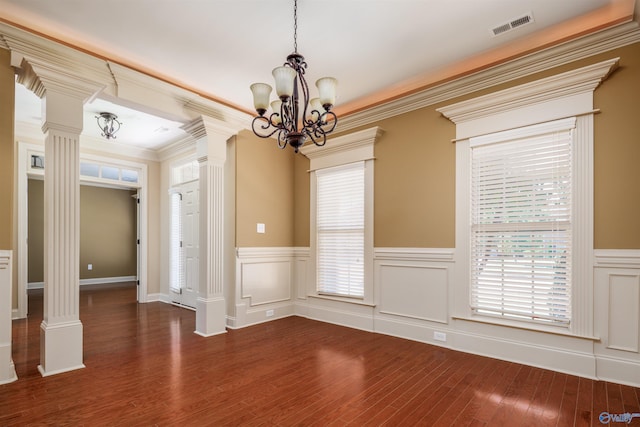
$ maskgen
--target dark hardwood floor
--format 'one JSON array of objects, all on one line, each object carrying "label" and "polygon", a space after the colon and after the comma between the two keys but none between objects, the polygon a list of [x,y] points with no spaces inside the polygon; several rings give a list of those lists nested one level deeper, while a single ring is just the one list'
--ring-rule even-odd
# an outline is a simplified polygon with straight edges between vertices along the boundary
[{"label": "dark hardwood floor", "polygon": [[[84,327],[84,369],[44,378],[36,371],[39,360],[39,329],[42,316],[42,292],[30,294],[30,317],[13,324],[13,356],[19,380],[0,387],[0,426],[28,425],[113,426],[179,425],[184,426],[219,425],[339,426],[343,425],[440,426],[565,426],[600,425],[599,413],[640,413],[640,389],[592,380],[503,361],[461,353],[421,343],[356,330],[297,317],[291,317],[206,338],[194,334],[195,312],[162,303],[136,304],[134,284],[81,288],[81,317]],[[634,418],[630,425],[640,425],[640,418]]]}]

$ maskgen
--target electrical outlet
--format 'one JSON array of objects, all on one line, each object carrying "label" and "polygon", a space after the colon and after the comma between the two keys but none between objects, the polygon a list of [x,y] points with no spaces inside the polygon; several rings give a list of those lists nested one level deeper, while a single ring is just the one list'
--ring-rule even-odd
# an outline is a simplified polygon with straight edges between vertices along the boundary
[{"label": "electrical outlet", "polygon": [[87,268],[90,272],[93,268],[93,265],[92,264],[88,264]]},{"label": "electrical outlet", "polygon": [[274,316],[274,310],[267,310],[266,313],[266,317],[270,317]]},{"label": "electrical outlet", "polygon": [[447,342],[446,341],[446,334],[447,333],[434,331],[433,335],[433,339],[437,341]]},{"label": "electrical outlet", "polygon": [[266,228],[264,223],[257,223],[257,233],[264,234],[266,232]]}]

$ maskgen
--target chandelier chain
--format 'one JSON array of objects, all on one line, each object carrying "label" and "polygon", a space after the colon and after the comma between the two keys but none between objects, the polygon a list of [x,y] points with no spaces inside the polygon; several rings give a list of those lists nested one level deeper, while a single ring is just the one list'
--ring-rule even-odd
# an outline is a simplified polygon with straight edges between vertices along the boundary
[{"label": "chandelier chain", "polygon": [[294,53],[297,53],[297,0],[294,0]]}]

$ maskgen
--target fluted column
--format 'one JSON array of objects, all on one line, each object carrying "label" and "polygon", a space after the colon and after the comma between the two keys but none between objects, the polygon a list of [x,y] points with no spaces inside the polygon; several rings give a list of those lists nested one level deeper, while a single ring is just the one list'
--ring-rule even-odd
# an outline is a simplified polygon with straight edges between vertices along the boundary
[{"label": "fluted column", "polygon": [[226,319],[225,286],[233,286],[232,282],[225,284],[225,264],[228,260],[228,252],[224,242],[229,233],[235,234],[235,229],[225,229],[225,208],[224,203],[225,181],[224,176],[227,140],[233,136],[237,130],[218,120],[203,116],[182,128],[191,134],[197,141],[199,168],[199,187],[200,236],[199,247],[200,251],[199,292],[196,305],[196,328],[195,333],[206,337],[226,332]]},{"label": "fluted column", "polygon": [[104,87],[80,75],[74,75],[60,70],[57,66],[32,59],[23,58],[17,79],[42,99],[43,105],[42,129],[45,137],[44,211],[44,306],[40,337],[40,364],[38,368],[43,377],[84,367],[83,360],[83,330],[79,315],[79,237],[80,227],[79,204],[79,141],[83,125],[83,106],[86,101],[97,94]]},{"label": "fluted column", "polygon": [[81,122],[72,123],[78,118],[67,117],[67,123],[48,121],[49,113],[42,128],[45,134],[44,248],[44,309],[41,327],[41,353],[39,369],[43,376],[54,374],[84,367],[82,345],[82,324],[79,319],[79,231],[80,227],[79,196],[79,139],[82,128],[82,102],[78,99],[58,94],[54,97],[50,92],[44,99],[47,109],[63,109],[68,112],[74,111]]}]

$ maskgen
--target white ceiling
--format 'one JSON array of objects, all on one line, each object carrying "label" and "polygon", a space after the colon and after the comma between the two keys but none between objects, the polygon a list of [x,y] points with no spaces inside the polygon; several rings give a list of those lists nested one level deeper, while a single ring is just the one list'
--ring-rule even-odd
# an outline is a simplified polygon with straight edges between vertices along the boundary
[{"label": "white ceiling", "polygon": [[[287,55],[293,51],[293,0],[57,0],[0,0],[0,18],[37,31],[125,65],[153,74],[246,111],[253,111],[249,84],[258,81],[272,83],[271,70],[283,63]],[[298,0],[298,49],[306,58],[309,65],[307,75],[310,83],[327,74],[339,80],[337,107],[352,104],[409,80],[437,73],[471,57],[521,41],[567,21],[608,5],[615,0]],[[124,121],[119,140],[155,150],[180,136],[179,124],[134,111],[102,100],[97,100],[86,106],[85,131],[100,135],[93,116],[104,110],[116,113]],[[40,113],[28,91],[18,91],[17,120],[37,121]],[[498,36],[492,36],[491,29],[528,12],[534,16],[534,22]]]}]

